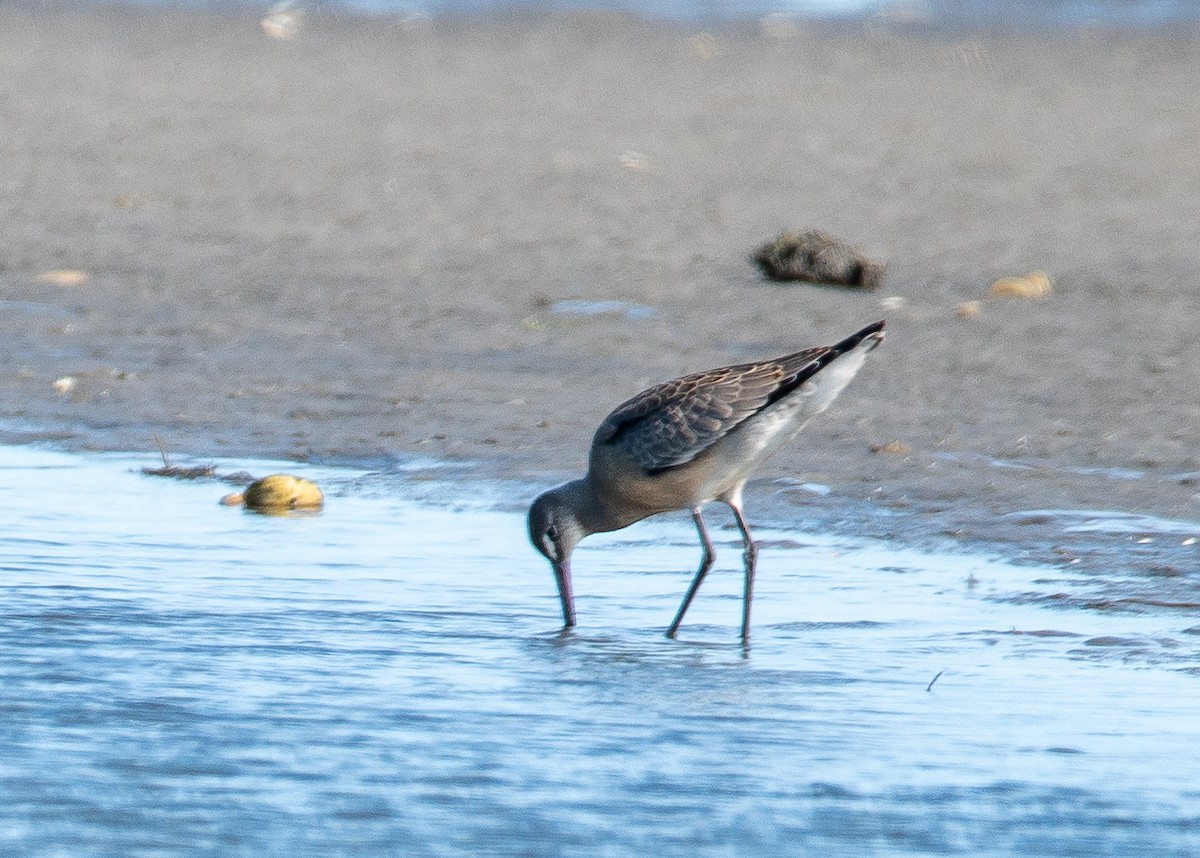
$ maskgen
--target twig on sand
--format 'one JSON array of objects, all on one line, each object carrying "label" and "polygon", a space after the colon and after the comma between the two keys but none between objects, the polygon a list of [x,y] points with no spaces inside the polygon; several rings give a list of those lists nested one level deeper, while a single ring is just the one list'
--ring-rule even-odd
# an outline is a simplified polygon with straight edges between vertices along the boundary
[{"label": "twig on sand", "polygon": [[165,443],[159,435],[155,434],[153,438],[155,444],[158,448],[162,459],[164,468],[170,468],[171,466]]},{"label": "twig on sand", "polygon": [[142,468],[142,473],[148,475],[190,480],[215,478],[217,476],[215,465],[205,465],[190,467],[174,466],[170,462],[165,443],[155,434],[154,441],[159,450],[163,463],[162,468]]}]

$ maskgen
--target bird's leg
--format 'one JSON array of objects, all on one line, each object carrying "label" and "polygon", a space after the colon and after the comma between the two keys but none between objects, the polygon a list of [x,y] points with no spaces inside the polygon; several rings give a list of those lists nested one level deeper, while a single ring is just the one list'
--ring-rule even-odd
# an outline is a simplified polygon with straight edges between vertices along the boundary
[{"label": "bird's leg", "polygon": [[741,637],[743,644],[748,643],[749,639],[750,620],[754,578],[756,566],[757,553],[758,549],[752,537],[739,505],[735,504],[730,505],[743,538],[744,548],[743,556],[745,568],[743,611]]},{"label": "bird's leg", "polygon": [[696,525],[702,546],[702,553],[701,564],[692,583],[689,588],[677,613],[666,633],[669,638],[674,638],[686,612],[707,573],[712,567],[715,557],[715,553],[701,514],[701,509],[697,507],[692,509],[693,519]]}]

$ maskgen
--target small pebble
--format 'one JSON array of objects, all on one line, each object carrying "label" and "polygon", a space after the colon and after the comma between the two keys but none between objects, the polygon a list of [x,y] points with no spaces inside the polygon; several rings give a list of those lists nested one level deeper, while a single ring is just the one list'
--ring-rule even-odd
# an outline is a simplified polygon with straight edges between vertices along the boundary
[{"label": "small pebble", "polygon": [[958,317],[965,320],[977,317],[981,311],[981,305],[979,301],[975,300],[970,300],[959,303],[955,308],[955,312]]},{"label": "small pebble", "polygon": [[1032,272],[1023,276],[1009,277],[1000,278],[993,283],[988,292],[988,297],[1042,298],[1050,295],[1053,290],[1052,280],[1044,272]]},{"label": "small pebble", "polygon": [[305,8],[290,0],[285,0],[270,7],[260,22],[261,27],[265,35],[276,40],[287,41],[296,38],[303,26],[305,17]]},{"label": "small pebble", "polygon": [[40,273],[35,280],[40,283],[64,287],[77,287],[86,284],[89,278],[88,273],[82,270],[70,269],[52,269]]},{"label": "small pebble", "polygon": [[628,170],[636,172],[646,172],[649,168],[649,160],[646,154],[637,151],[627,150],[620,155],[619,162],[622,167]]}]

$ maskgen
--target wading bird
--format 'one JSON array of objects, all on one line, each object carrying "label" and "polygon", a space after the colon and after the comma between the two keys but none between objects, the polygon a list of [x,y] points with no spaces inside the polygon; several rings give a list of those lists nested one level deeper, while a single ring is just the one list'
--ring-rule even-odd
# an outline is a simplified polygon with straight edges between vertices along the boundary
[{"label": "wading bird", "polygon": [[602,422],[593,438],[587,475],[541,494],[532,504],[528,516],[529,535],[535,548],[550,561],[558,586],[565,628],[576,624],[569,557],[579,541],[590,534],[618,530],[657,513],[690,509],[702,544],[702,561],[667,634],[673,638],[716,555],[700,511],[706,502],[721,501],[731,508],[743,539],[745,572],[741,636],[744,643],[749,640],[750,614],[757,550],[742,512],[742,490],[753,469],[796,435],[812,417],[826,409],[862,366],[868,353],[884,339],[884,322],[880,320],[832,346],[810,348],[772,360],[732,366],[689,375],[654,386],[620,405]]}]

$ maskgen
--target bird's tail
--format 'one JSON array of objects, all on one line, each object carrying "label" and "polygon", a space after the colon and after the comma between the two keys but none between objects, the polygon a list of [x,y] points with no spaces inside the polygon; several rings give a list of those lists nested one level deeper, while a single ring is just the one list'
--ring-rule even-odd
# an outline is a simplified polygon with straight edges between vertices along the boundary
[{"label": "bird's tail", "polygon": [[867,355],[883,340],[885,321],[879,321],[865,327],[856,333],[831,346],[818,350],[816,355],[812,355],[809,363],[801,369],[781,387],[794,390],[807,383],[811,386],[806,396],[805,408],[813,415],[828,407],[846,385],[857,373],[864,363]]},{"label": "bird's tail", "polygon": [[865,327],[829,348],[831,353],[829,360],[854,349],[865,342],[870,344],[868,350],[872,349],[882,342],[884,336],[885,320],[880,320]]},{"label": "bird's tail", "polygon": [[[820,374],[833,392],[823,399],[830,402],[861,366],[868,352],[872,350],[883,340],[885,323],[881,320],[865,327],[854,334],[831,346],[811,348],[780,359],[787,375],[768,400],[768,405],[789,396],[793,391]],[[838,371],[826,368],[837,360]],[[838,359],[852,352],[856,353],[843,361]]]}]

